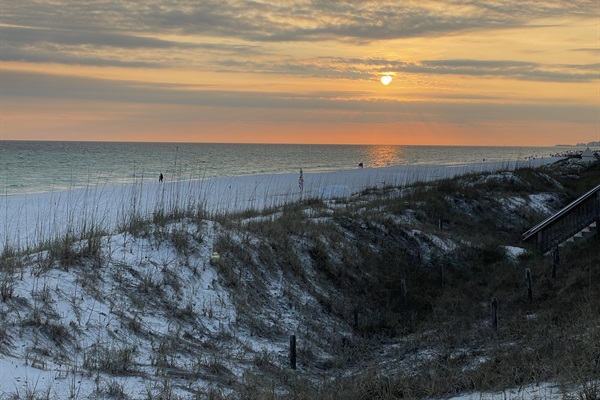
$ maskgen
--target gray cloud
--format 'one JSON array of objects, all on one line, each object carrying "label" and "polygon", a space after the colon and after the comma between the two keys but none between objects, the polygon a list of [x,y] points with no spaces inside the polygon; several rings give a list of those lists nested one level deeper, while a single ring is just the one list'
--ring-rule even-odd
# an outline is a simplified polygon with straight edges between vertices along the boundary
[{"label": "gray cloud", "polygon": [[[484,61],[451,59],[410,62],[399,60],[322,57],[300,59],[292,57],[293,43],[288,57],[277,53],[278,61],[263,61],[256,56],[274,51],[269,46],[274,42],[336,40],[366,43],[377,40],[454,34],[467,30],[508,28],[528,25],[533,18],[578,16],[596,18],[600,7],[597,0],[554,1],[536,0],[450,0],[443,2],[358,0],[350,2],[319,0],[307,2],[284,1],[184,0],[151,0],[142,2],[130,0],[56,0],[50,3],[30,0],[3,1],[0,24],[0,57],[2,61],[48,62],[67,64],[156,68],[195,68],[201,65],[212,70],[269,74],[286,74],[337,79],[372,79],[374,73],[388,71],[411,74],[486,76],[535,81],[584,82],[598,79],[597,65],[549,65],[509,60]],[[194,42],[185,43],[155,38],[170,33],[194,35]],[[597,53],[597,49],[586,48],[573,50]],[[214,44],[220,39],[225,44]]]},{"label": "gray cloud", "polygon": [[190,89],[190,85],[160,84],[143,83],[135,81],[124,81],[53,75],[23,72],[5,71],[0,82],[0,90],[6,97],[32,97],[52,99],[99,100],[119,102],[172,104],[184,105],[222,107],[277,108],[331,108],[333,103],[322,99],[336,97],[342,93],[335,94],[323,92],[311,96],[292,93],[279,93],[213,90],[210,85],[196,85],[194,89]]},{"label": "gray cloud", "polygon": [[[455,0],[438,3],[415,1],[381,1],[357,0],[350,2],[315,0],[309,2],[267,2],[220,0],[120,1],[113,0],[93,1],[55,1],[50,4],[29,0],[4,3],[1,23],[76,32],[106,35],[113,31],[125,32],[188,33],[260,41],[292,41],[337,38],[363,41],[443,34],[481,28],[500,28],[526,25],[532,18],[579,16],[593,16],[598,7],[596,0],[580,0],[567,2],[526,0],[484,1]],[[114,37],[116,42],[146,45],[147,42]]]},{"label": "gray cloud", "polygon": [[564,82],[580,82],[591,81],[599,78],[597,69],[593,66],[589,65],[559,65],[547,66],[536,63],[515,61],[499,60],[432,60],[423,62],[414,67],[409,67],[408,70],[419,71],[436,74],[470,75],[479,76],[494,76],[504,78],[510,78],[522,80]]},{"label": "gray cloud", "polygon": [[[428,114],[430,121],[444,123],[471,123],[485,121],[504,121],[511,120],[534,121],[538,120],[553,121],[566,121],[578,123],[597,123],[597,107],[581,105],[535,104],[514,104],[494,103],[493,99],[475,98],[459,102],[446,101],[426,102],[383,100],[356,100],[366,94],[358,92],[316,92],[305,94],[214,90],[210,85],[198,85],[190,90],[188,85],[183,91],[181,85],[161,84],[143,84],[133,81],[120,81],[6,71],[0,81],[0,90],[3,96],[25,98],[51,99],[58,102],[62,100],[101,101],[120,103],[137,103],[179,105],[215,109],[221,109],[230,114],[232,108],[237,108],[251,114],[250,110],[263,109],[273,113],[273,119],[294,121],[299,116],[311,112],[312,118],[338,118],[340,123],[349,116],[344,112],[351,112],[357,121],[370,122],[378,121],[383,114],[388,115],[387,121],[407,122]],[[322,114],[324,110],[344,111],[341,113]],[[194,114],[198,111],[188,111]]]},{"label": "gray cloud", "polygon": [[591,10],[599,8],[595,0],[583,0],[567,2],[545,1],[448,1],[444,4],[415,1],[377,1],[361,0],[350,2],[314,0],[309,3],[283,2],[260,3],[214,0],[199,2],[184,8],[174,2],[172,7],[154,8],[143,14],[141,20],[152,26],[188,33],[197,33],[240,38],[258,41],[314,41],[334,38],[363,41],[437,35],[483,28],[506,28],[526,25],[532,18],[564,17],[573,15],[580,16],[590,16]]},{"label": "gray cloud", "polygon": [[279,74],[313,76],[336,79],[372,79],[374,73],[390,72],[412,74],[486,76],[508,79],[535,81],[562,82],[587,82],[599,79],[600,64],[567,64],[547,65],[536,63],[511,60],[487,60],[465,59],[435,60],[425,60],[418,62],[407,62],[399,60],[376,58],[364,58],[321,57],[316,59],[286,61],[265,63],[260,61],[227,59],[215,62],[221,67],[232,72],[248,72],[268,74]]},{"label": "gray cloud", "polygon": [[584,52],[589,53],[595,56],[600,56],[600,47],[596,48],[579,48],[573,49],[570,51],[579,52]]},{"label": "gray cloud", "polygon": [[129,49],[133,48],[138,49],[153,48],[162,49],[176,47],[193,47],[189,44],[181,43],[175,43],[158,39],[134,36],[129,34],[105,32],[100,30],[90,31],[59,29],[31,28],[4,26],[0,28],[1,40],[6,43],[10,43],[14,45],[22,45],[46,42],[64,45],[89,45],[119,47]]},{"label": "gray cloud", "polygon": [[105,32],[100,29],[93,31],[86,31],[60,28],[56,29],[4,26],[0,26],[0,44],[3,50],[7,48],[21,49],[35,47],[39,48],[48,47],[55,51],[67,47],[77,47],[85,51],[85,46],[100,47],[110,47],[128,50],[143,50],[148,49],[167,50],[178,49],[201,50],[224,53],[251,54],[255,51],[256,46],[246,45],[235,45],[168,41],[150,37],[137,36],[129,33],[119,32]]},{"label": "gray cloud", "polygon": [[128,61],[112,57],[99,57],[66,54],[58,49],[53,49],[54,46],[43,47],[39,47],[34,51],[29,51],[17,47],[7,46],[3,46],[0,57],[0,61],[28,62],[31,63],[48,63],[95,66],[112,66],[136,68],[156,68],[167,67],[164,63],[144,61]]}]

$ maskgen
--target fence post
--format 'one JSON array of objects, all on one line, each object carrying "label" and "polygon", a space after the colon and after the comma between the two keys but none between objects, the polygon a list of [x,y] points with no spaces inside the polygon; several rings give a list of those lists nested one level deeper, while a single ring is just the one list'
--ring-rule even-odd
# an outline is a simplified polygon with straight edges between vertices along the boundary
[{"label": "fence post", "polygon": [[596,192],[595,211],[596,233],[596,238],[599,242],[600,240],[600,190]]},{"label": "fence post", "polygon": [[555,279],[557,275],[556,271],[560,261],[559,247],[560,246],[556,245],[553,250],[552,253],[552,278]]},{"label": "fence post", "polygon": [[534,302],[533,301],[532,288],[532,283],[531,272],[529,268],[527,268],[526,271],[526,282],[528,297],[530,303]]},{"label": "fence post", "polygon": [[497,331],[498,325],[497,306],[497,298],[495,297],[493,297],[491,302],[492,312],[492,326],[495,331]]},{"label": "fence post", "polygon": [[291,334],[290,339],[290,365],[293,370],[297,369],[296,368],[296,336]]},{"label": "fence post", "polygon": [[[600,194],[600,190],[596,192],[596,200],[594,203],[594,215],[596,223],[596,230],[600,232]],[[599,239],[600,237],[600,233],[598,233],[596,235]]]}]

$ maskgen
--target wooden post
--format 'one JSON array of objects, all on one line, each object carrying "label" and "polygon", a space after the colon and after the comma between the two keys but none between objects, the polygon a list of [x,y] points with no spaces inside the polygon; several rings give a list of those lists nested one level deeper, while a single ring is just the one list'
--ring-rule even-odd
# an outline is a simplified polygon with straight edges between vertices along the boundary
[{"label": "wooden post", "polygon": [[497,301],[496,297],[493,297],[491,302],[492,312],[492,326],[495,331],[497,331],[498,325],[497,306]]},{"label": "wooden post", "polygon": [[[596,229],[600,232],[600,192],[599,190],[596,194],[596,200],[594,204],[594,210],[596,225]],[[600,238],[600,233],[598,233],[597,232],[596,236],[599,240]]]},{"label": "wooden post", "polygon": [[441,218],[438,221],[438,226],[440,231],[443,230],[443,222]]},{"label": "wooden post", "polygon": [[290,339],[290,364],[291,368],[295,370],[296,368],[296,336],[291,334]]},{"label": "wooden post", "polygon": [[552,263],[552,278],[555,279],[557,274],[556,272],[560,259],[559,249],[558,245],[553,249],[552,256],[553,260]]},{"label": "wooden post", "polygon": [[406,281],[405,279],[401,279],[401,294],[403,303],[406,307],[407,303],[407,290]]},{"label": "wooden post", "polygon": [[533,301],[532,288],[532,283],[531,272],[529,268],[527,268],[526,271],[526,282],[528,297],[530,303],[534,302]]}]

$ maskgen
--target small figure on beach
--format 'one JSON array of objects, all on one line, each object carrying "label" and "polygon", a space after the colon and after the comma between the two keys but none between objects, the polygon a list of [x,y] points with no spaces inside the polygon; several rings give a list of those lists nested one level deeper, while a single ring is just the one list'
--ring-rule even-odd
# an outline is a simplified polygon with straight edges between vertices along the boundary
[{"label": "small figure on beach", "polygon": [[363,164],[361,161],[358,165],[359,168],[363,168]]},{"label": "small figure on beach", "polygon": [[302,193],[303,190],[304,181],[303,174],[303,170],[301,167],[300,172],[300,176],[298,182],[299,188]]},{"label": "small figure on beach", "polygon": [[163,182],[163,180],[164,178],[162,173],[160,173],[159,178],[159,182]]}]

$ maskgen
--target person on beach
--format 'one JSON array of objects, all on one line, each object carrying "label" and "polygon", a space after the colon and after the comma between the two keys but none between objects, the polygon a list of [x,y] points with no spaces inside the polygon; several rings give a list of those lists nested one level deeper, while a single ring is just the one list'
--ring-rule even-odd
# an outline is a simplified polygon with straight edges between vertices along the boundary
[{"label": "person on beach", "polygon": [[162,173],[160,173],[159,178],[159,182],[163,182],[163,180],[164,178]]},{"label": "person on beach", "polygon": [[302,191],[303,193],[303,183],[304,185],[303,171],[301,167],[300,172],[300,176],[298,182],[299,188],[301,193]]}]

